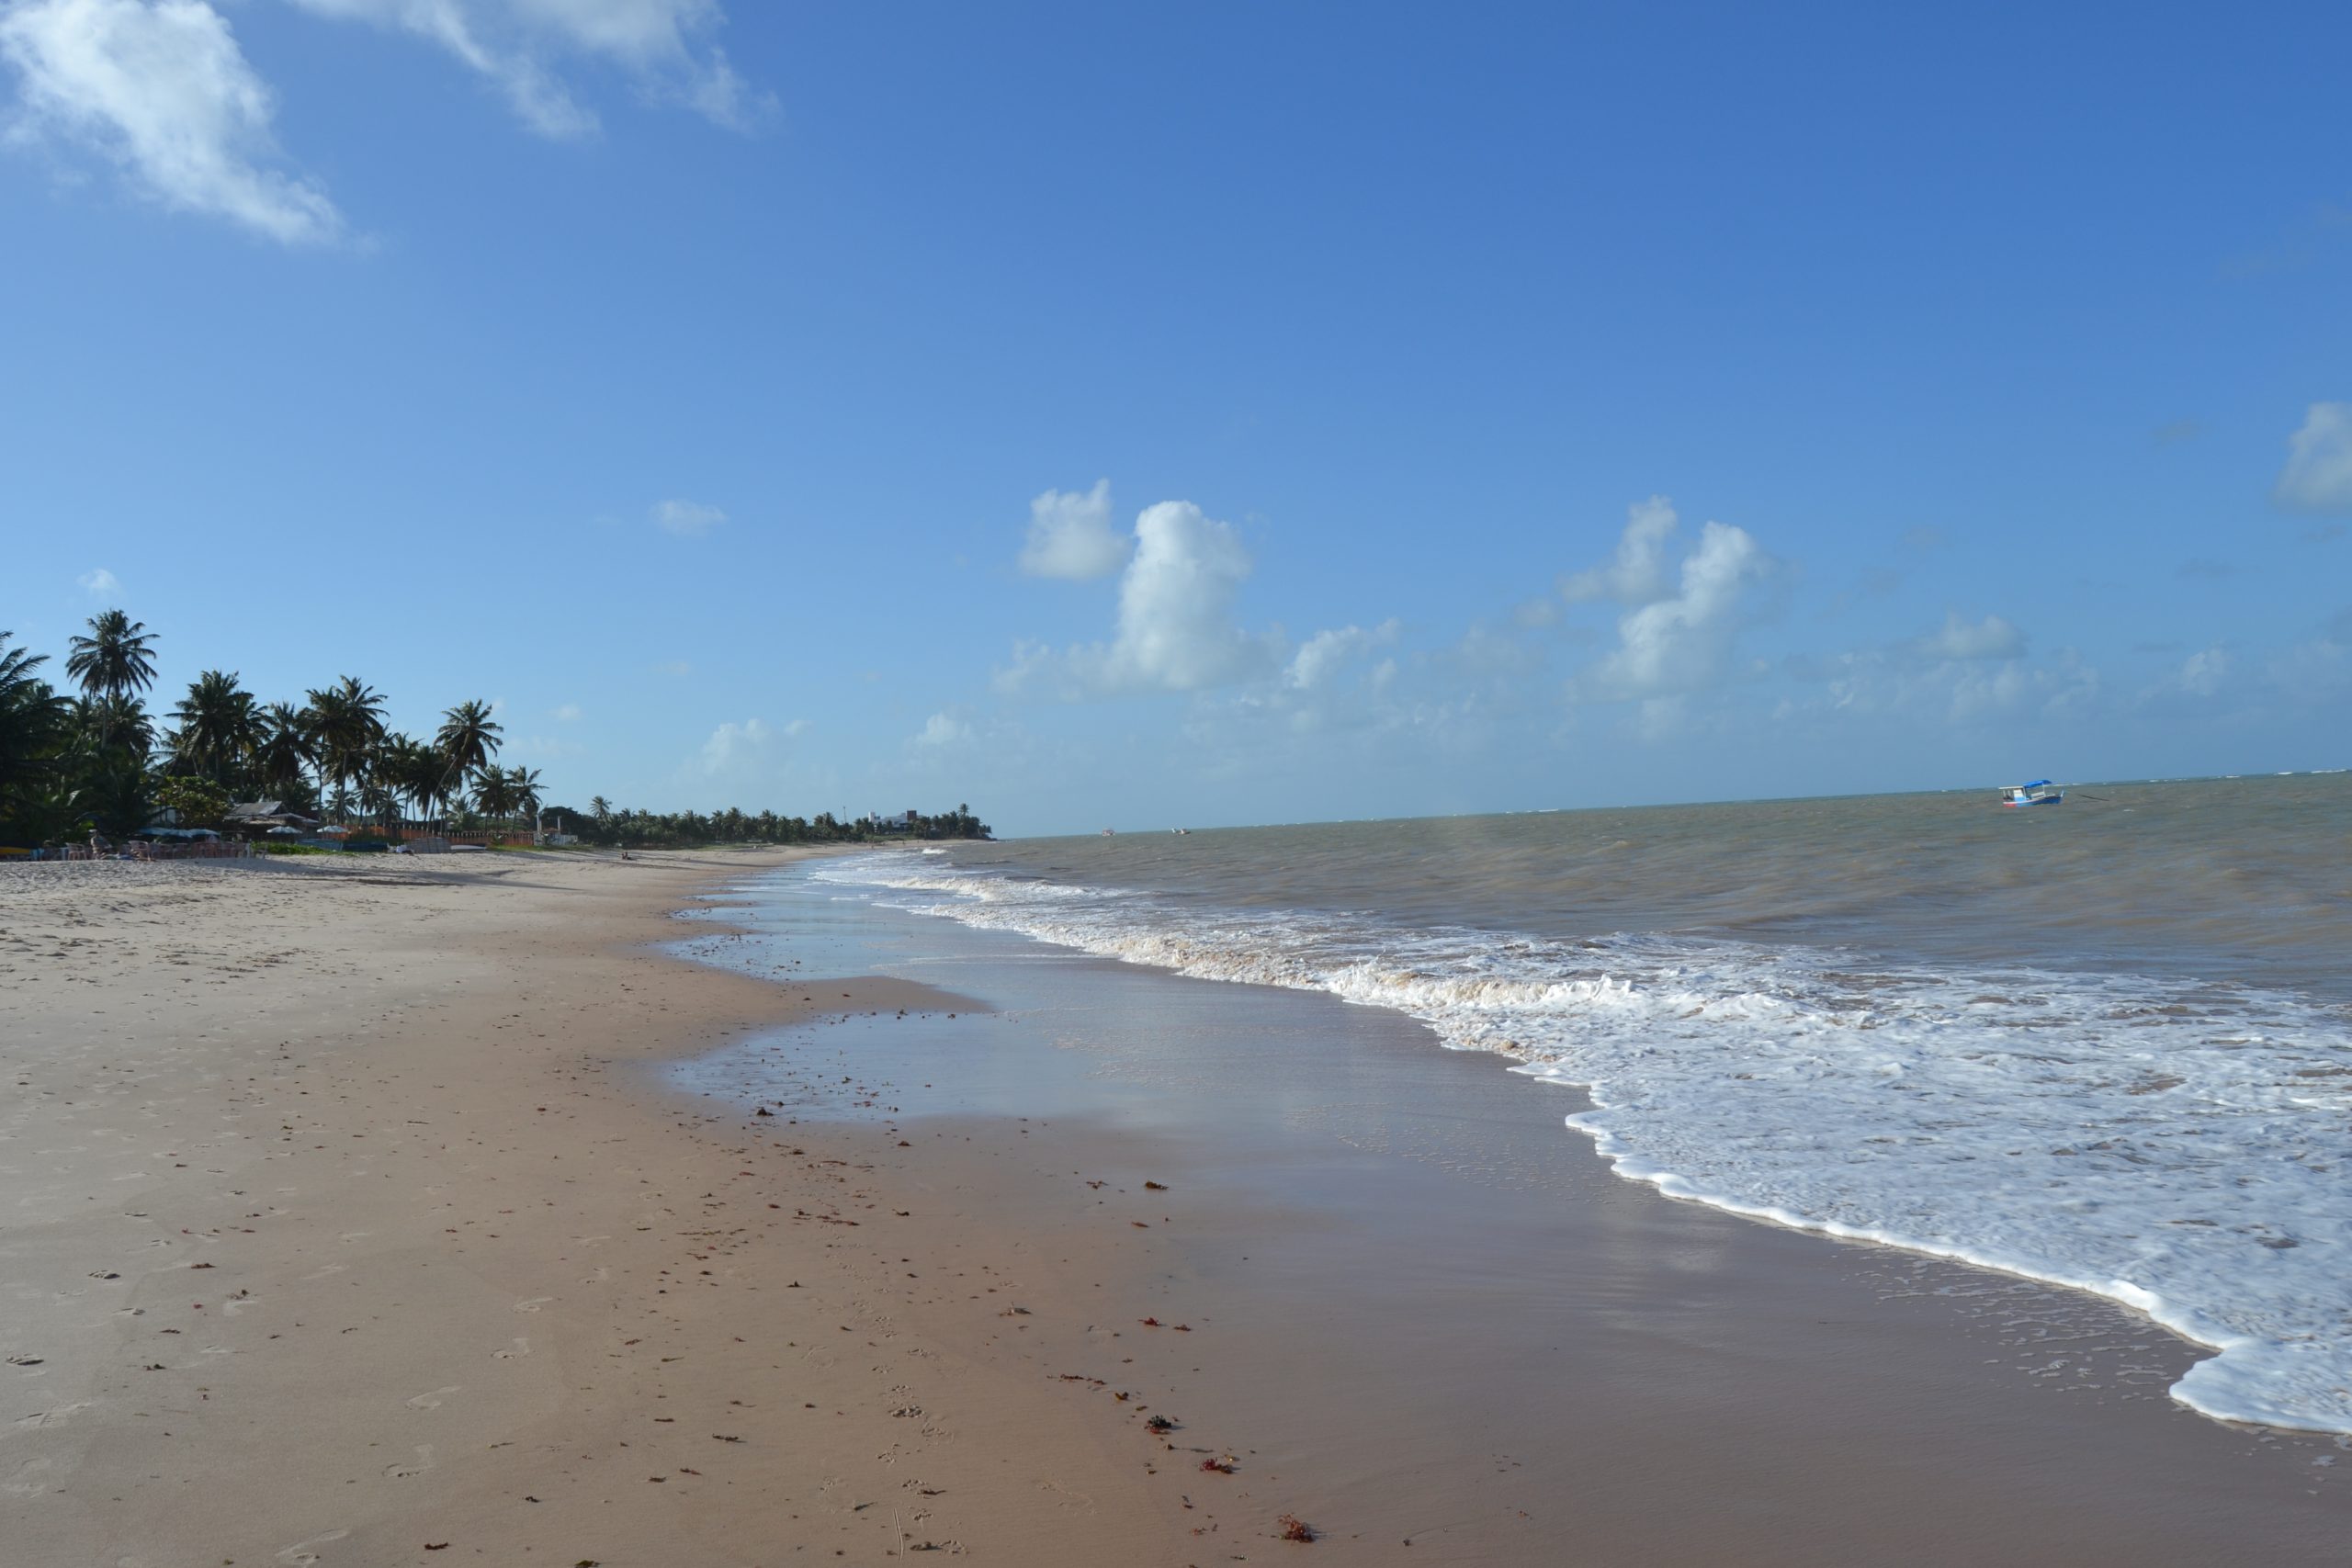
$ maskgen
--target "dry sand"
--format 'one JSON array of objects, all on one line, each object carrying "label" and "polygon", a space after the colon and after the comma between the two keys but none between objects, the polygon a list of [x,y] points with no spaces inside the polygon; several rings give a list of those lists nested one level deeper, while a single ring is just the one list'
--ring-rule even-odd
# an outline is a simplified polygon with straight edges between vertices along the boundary
[{"label": "dry sand", "polygon": [[[877,1562],[905,1541],[1039,1563],[1136,1561],[1140,1478],[1071,1427],[1060,1393],[936,1354],[894,1327],[894,1284],[873,1248],[827,1255],[830,1235],[896,1220],[834,1151],[689,1134],[615,1075],[634,1059],[706,1045],[799,1010],[895,1009],[926,998],[890,982],[837,984],[810,1002],[644,952],[696,884],[780,854],[605,858],[514,855],[269,868],[19,866],[0,872],[0,1056],[9,1094],[0,1128],[0,1561],[17,1565],[509,1563]],[[985,1411],[983,1440],[958,1441],[922,1410]],[[941,1241],[904,1228],[888,1245],[913,1257]]]},{"label": "dry sand", "polygon": [[[1556,1123],[1561,1106],[1483,1063],[1434,1052],[1403,1021],[1313,998],[1085,966],[1039,982],[1058,997],[1134,1013],[1154,1051],[1185,1011],[1346,1045],[1297,1072],[1369,1074],[1338,1097],[1252,1082],[1256,1123],[1203,1031],[1175,1079],[1097,1054],[1088,1082],[1131,1081],[1158,1128],[1018,1111],[1082,1051],[905,980],[752,977],[655,953],[695,894],[789,857],[749,852],[641,859],[525,855],[220,867],[0,868],[0,1562],[16,1565],[881,1562],[929,1552],[1035,1565],[1307,1561],[1480,1563],[2330,1562],[2352,1515],[2310,1463],[2334,1449],[2218,1428],[2162,1401],[2183,1348],[2038,1291],[2001,1298],[1997,1326],[1955,1329],[1951,1303],[1992,1278],[1741,1223],[1613,1180]],[[753,1041],[830,1111],[663,1089],[653,1066]],[[1480,1188],[1398,1154],[1417,1134],[1393,1101],[1484,1121],[1497,1168],[1534,1159],[1566,1176]],[[2139,1377],[2071,1401],[2030,1386],[2023,1363],[2126,1343]],[[989,1054],[1007,1101],[956,1114],[914,1114],[926,1065]],[[1275,1539],[1291,1510],[1329,1532],[1310,1550]],[[866,1053],[892,1076],[831,1072]]]}]

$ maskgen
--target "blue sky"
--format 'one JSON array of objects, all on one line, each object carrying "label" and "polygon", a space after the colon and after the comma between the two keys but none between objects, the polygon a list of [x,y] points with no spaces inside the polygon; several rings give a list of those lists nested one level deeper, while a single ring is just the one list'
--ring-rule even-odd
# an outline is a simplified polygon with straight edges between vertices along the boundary
[{"label": "blue sky", "polygon": [[220,666],[272,699],[356,672],[415,730],[462,697],[498,700],[511,745],[567,801],[848,812],[967,801],[1002,829],[1047,831],[2344,765],[2352,714],[2352,188],[2340,71],[2352,15],[2315,5],[2237,22],[2206,6],[1915,8],[1263,6],[803,7],[712,0],[0,0],[0,626],[53,654],[93,610],[118,604],[161,632],[165,689]]}]

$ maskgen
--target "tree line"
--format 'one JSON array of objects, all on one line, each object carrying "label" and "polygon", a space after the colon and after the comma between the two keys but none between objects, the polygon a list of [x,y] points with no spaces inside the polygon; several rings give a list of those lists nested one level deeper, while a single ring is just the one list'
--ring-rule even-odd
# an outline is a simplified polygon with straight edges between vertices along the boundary
[{"label": "tree line", "polygon": [[[217,827],[232,801],[273,799],[288,813],[396,834],[411,821],[464,831],[486,828],[536,829],[542,818],[590,842],[645,846],[749,840],[785,843],[888,836],[824,813],[812,819],[741,812],[660,814],[616,808],[600,795],[585,812],[547,806],[538,772],[495,762],[504,737],[489,703],[470,699],[447,709],[431,737],[408,736],[387,726],[383,694],[353,675],[304,694],[302,702],[263,702],[230,671],[204,671],[160,719],[146,704],[155,680],[154,633],[119,610],[106,610],[70,640],[62,691],[41,674],[49,657],[13,645],[13,634],[0,630],[0,844],[29,846],[76,840],[94,831],[117,841],[148,829],[168,809],[184,826]],[[986,837],[987,828],[961,806],[907,829],[924,837]]]},{"label": "tree line", "polygon": [[907,824],[878,824],[864,819],[841,820],[827,811],[808,819],[766,810],[752,815],[733,807],[708,815],[691,811],[671,814],[619,808],[600,795],[592,799],[584,814],[564,806],[548,807],[549,825],[591,843],[624,848],[680,847],[718,842],[752,842],[779,844],[837,842],[880,842],[904,839],[975,839],[990,837],[990,829],[964,805],[932,816],[914,814]]}]

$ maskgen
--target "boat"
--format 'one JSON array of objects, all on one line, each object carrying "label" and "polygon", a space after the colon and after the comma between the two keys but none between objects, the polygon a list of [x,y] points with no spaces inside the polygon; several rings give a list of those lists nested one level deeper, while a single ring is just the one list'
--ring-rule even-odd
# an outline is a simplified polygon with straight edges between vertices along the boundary
[{"label": "boat", "polygon": [[2010,787],[2002,794],[2002,805],[2006,807],[2020,807],[2061,804],[2064,798],[2064,791],[2050,787],[2052,782],[2046,778]]}]

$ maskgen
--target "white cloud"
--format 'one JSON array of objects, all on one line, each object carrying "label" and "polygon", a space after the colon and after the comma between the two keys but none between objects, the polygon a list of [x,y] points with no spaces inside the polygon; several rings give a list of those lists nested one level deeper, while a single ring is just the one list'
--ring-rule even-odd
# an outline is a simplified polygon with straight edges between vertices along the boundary
[{"label": "white cloud", "polygon": [[1934,659],[1962,660],[2015,659],[2025,650],[2025,637],[2015,626],[1997,615],[1987,615],[1981,622],[1966,622],[1957,611],[1949,611],[1942,628],[1919,639],[1915,646],[1918,652]]},{"label": "white cloud", "polygon": [[[1612,698],[1672,696],[1702,689],[1720,679],[1739,625],[1742,592],[1764,573],[1768,558],[1750,535],[1739,528],[1711,521],[1704,525],[1697,547],[1682,561],[1679,585],[1673,595],[1630,610],[1619,620],[1619,647],[1603,660],[1587,684],[1591,694]],[[1627,536],[1647,524],[1639,508]]]},{"label": "white cloud", "polygon": [[716,774],[754,756],[776,739],[776,731],[758,717],[753,717],[741,723],[730,721],[720,724],[705,742],[700,752],[700,769],[707,774]]},{"label": "white cloud", "polygon": [[693,667],[689,661],[682,660],[656,661],[651,667],[652,672],[681,678],[691,675]]},{"label": "white cloud", "polygon": [[1655,495],[1628,508],[1628,520],[1611,560],[1602,566],[1563,577],[1558,584],[1561,595],[1572,603],[1608,601],[1636,606],[1662,600],[1671,592],[1672,579],[1666,555],[1668,542],[1678,527],[1678,514],[1667,497]]},{"label": "white cloud", "polygon": [[277,155],[270,131],[274,97],[244,58],[226,18],[204,0],[19,0],[0,7],[0,54],[21,78],[22,115],[9,131],[12,141],[51,139],[88,147],[118,165],[138,191],[170,209],[225,219],[288,244],[327,243],[341,236],[345,225],[335,208],[317,184],[267,166]]},{"label": "white cloud", "polygon": [[1327,683],[1348,661],[1379,647],[1394,642],[1401,626],[1393,618],[1370,630],[1355,626],[1319,632],[1298,648],[1284,674],[1285,684],[1295,690],[1313,690]]},{"label": "white cloud", "polygon": [[[1820,683],[1825,694],[1821,703],[1784,704],[1782,716],[1804,706],[1873,722],[1906,716],[1956,726],[2006,718],[2030,711],[2050,719],[2074,718],[2088,710],[2099,698],[2103,680],[2072,648],[2039,663],[2024,660],[2021,637],[2014,652],[1953,656],[1937,650],[1941,633],[1883,648],[1855,650],[1818,659],[1792,659],[1783,668],[1797,681]],[[1983,626],[1962,626],[1981,635]]]},{"label": "white cloud", "polygon": [[1146,509],[1135,523],[1136,547],[1121,581],[1115,636],[1110,643],[1074,648],[1057,655],[1036,644],[1016,644],[1012,667],[997,674],[1000,690],[1015,691],[1057,672],[1081,692],[1108,695],[1150,691],[1194,691],[1272,672],[1281,660],[1283,641],[1278,635],[1252,636],[1233,624],[1232,605],[1253,564],[1231,525],[1208,518],[1191,502],[1165,502]]},{"label": "white cloud", "polygon": [[969,741],[975,733],[970,724],[944,711],[932,714],[922,730],[911,738],[910,744],[929,748],[944,748]]},{"label": "white cloud", "polygon": [[121,584],[110,570],[100,566],[76,579],[78,585],[94,596],[104,598],[119,596],[121,592]]},{"label": "white cloud", "polygon": [[1128,558],[1129,542],[1112,528],[1109,481],[1103,479],[1084,494],[1049,490],[1031,501],[1031,519],[1018,567],[1025,575],[1070,580],[1091,580],[1117,572]]},{"label": "white cloud", "polygon": [[2195,696],[2211,696],[2217,693],[2230,672],[2232,660],[2225,648],[2216,645],[2191,655],[2184,662],[2177,677],[2181,690]]},{"label": "white cloud", "polygon": [[2275,485],[2274,497],[2280,505],[2298,511],[2352,514],[2352,402],[2316,402],[2310,405],[2304,423],[2290,439],[2290,457]]},{"label": "white cloud", "polygon": [[727,515],[721,509],[681,499],[658,502],[650,510],[650,516],[657,526],[673,535],[684,537],[701,537],[727,520]]},{"label": "white cloud", "polygon": [[553,716],[560,722],[571,722],[576,721],[582,716],[582,709],[579,705],[567,703],[560,705],[553,712]]},{"label": "white cloud", "polygon": [[1099,677],[1104,686],[1193,690],[1244,676],[1265,666],[1269,649],[1232,624],[1232,604],[1253,566],[1235,528],[1207,517],[1193,502],[1167,501],[1145,510],[1136,523],[1136,551],[1122,581],[1116,639],[1100,661]]},{"label": "white cloud", "polygon": [[292,0],[318,15],[409,32],[431,41],[498,86],[524,122],[545,136],[585,135],[597,128],[596,115],[576,99],[558,71],[566,57],[579,57],[626,71],[646,90],[688,106],[716,122],[741,130],[773,110],[773,97],[749,90],[718,47],[702,42],[726,20],[718,0]]}]

